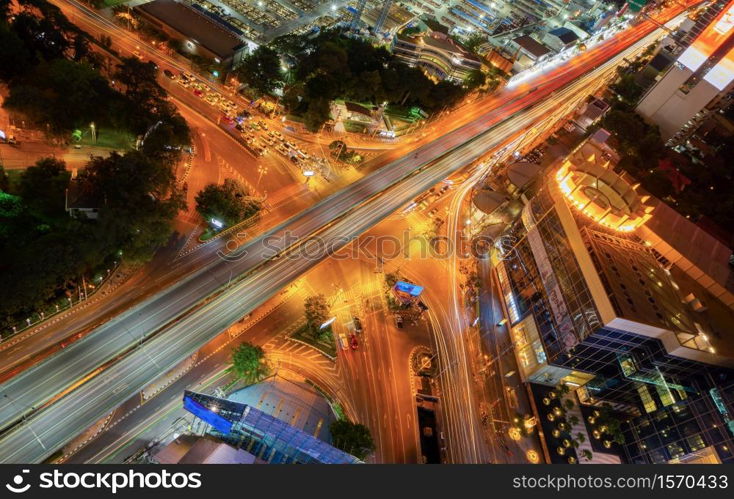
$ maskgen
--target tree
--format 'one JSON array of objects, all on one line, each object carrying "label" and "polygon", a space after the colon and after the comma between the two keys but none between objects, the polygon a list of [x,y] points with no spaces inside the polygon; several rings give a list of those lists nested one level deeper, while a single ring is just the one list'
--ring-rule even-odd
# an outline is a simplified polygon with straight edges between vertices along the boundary
[{"label": "tree", "polygon": [[33,166],[27,168],[22,174],[20,179],[19,190],[20,195],[28,205],[33,207],[46,214],[53,214],[64,210],[65,191],[69,182],[70,175],[64,162],[53,158],[43,158]]},{"label": "tree", "polygon": [[469,72],[467,76],[464,80],[464,84],[470,89],[476,89],[484,86],[487,81],[487,75],[482,71],[478,69]]},{"label": "tree", "polygon": [[310,100],[307,110],[303,117],[304,119],[304,123],[307,129],[312,132],[318,132],[323,125],[330,119],[330,108],[329,101],[324,98]]},{"label": "tree", "polygon": [[375,450],[375,445],[369,430],[366,426],[358,423],[353,423],[343,419],[332,422],[329,428],[332,438],[332,443],[335,447],[344,451],[362,460]]},{"label": "tree", "polygon": [[185,209],[185,201],[182,191],[177,187],[171,165],[151,158],[139,151],[131,151],[123,155],[112,153],[107,158],[95,157],[79,175],[80,189],[84,189],[94,198],[100,201],[99,218],[95,227],[98,242],[108,255],[121,250],[129,261],[146,261],[158,247],[168,239],[172,232],[172,221],[180,210]]},{"label": "tree", "polygon": [[263,94],[269,94],[283,85],[283,74],[281,66],[280,58],[275,50],[267,46],[260,46],[250,54],[244,57],[240,65],[237,69],[237,73],[239,80],[254,89]]},{"label": "tree", "polygon": [[140,61],[137,57],[122,58],[114,77],[121,85],[124,93],[131,105],[126,108],[125,113],[127,126],[136,133],[144,134],[158,121],[164,118],[175,115],[174,107],[166,100],[166,93],[156,80],[157,70],[152,63]]},{"label": "tree", "polygon": [[9,81],[15,78],[23,75],[30,69],[32,61],[32,56],[19,36],[5,24],[0,23],[0,47],[3,47],[0,51],[0,80]]},{"label": "tree", "polygon": [[326,322],[329,317],[330,310],[323,294],[319,294],[307,298],[304,303],[305,311],[304,311],[307,327],[313,332],[318,331],[322,325]]},{"label": "tree", "polygon": [[235,376],[236,380],[243,380],[249,384],[258,382],[270,374],[270,369],[265,359],[263,348],[244,342],[236,347],[233,351],[231,357],[231,366],[226,370]]},{"label": "tree", "polygon": [[474,33],[468,37],[462,44],[465,48],[471,52],[476,53],[478,49],[483,43],[487,42],[487,36],[481,33]]},{"label": "tree", "polygon": [[634,106],[642,94],[643,88],[638,85],[633,74],[625,73],[620,76],[619,80],[609,87],[623,100],[621,101],[630,106]]},{"label": "tree", "polygon": [[3,106],[23,113],[34,122],[43,125],[48,124],[52,130],[59,133],[69,132],[75,128],[87,128],[92,121],[98,124],[110,122],[109,108],[111,102],[115,101],[116,96],[105,79],[93,68],[85,63],[80,63],[64,59],[59,59],[39,66],[23,80],[23,84],[12,85],[9,96]]},{"label": "tree", "polygon": [[8,175],[7,174],[3,166],[0,163],[0,191],[7,192],[8,192],[10,184]]},{"label": "tree", "polygon": [[223,185],[209,184],[195,196],[197,210],[205,220],[216,219],[230,226],[238,223],[258,213],[262,206],[260,201],[250,196],[245,187],[235,179],[226,179]]},{"label": "tree", "polygon": [[150,128],[150,132],[145,134],[145,139],[142,146],[142,151],[150,157],[170,164],[174,164],[180,159],[183,149],[191,146],[191,135],[189,126],[180,114],[175,113],[170,115],[163,117]]}]

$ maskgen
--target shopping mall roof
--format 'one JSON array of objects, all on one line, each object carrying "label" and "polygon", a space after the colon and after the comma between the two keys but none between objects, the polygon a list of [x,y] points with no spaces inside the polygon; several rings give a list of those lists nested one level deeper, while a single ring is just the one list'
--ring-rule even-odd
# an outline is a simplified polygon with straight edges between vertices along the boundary
[{"label": "shopping mall roof", "polygon": [[515,43],[534,56],[534,57],[539,58],[551,52],[551,50],[547,47],[530,36],[528,35],[524,35],[513,39],[514,44]]},{"label": "shopping mall roof", "polygon": [[182,3],[172,0],[154,0],[134,8],[168,26],[179,33],[191,39],[222,59],[226,59],[230,57],[243,45],[243,41],[239,38],[236,28],[214,14],[203,10],[190,7]]}]

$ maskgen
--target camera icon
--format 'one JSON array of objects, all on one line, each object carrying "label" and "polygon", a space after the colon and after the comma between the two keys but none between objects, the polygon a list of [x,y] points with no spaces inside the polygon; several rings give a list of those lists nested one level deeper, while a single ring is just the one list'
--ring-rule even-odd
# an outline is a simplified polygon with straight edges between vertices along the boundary
[{"label": "camera icon", "polygon": [[[21,474],[18,474],[13,477],[12,483],[7,483],[6,488],[10,491],[14,493],[23,493],[27,491],[32,486],[29,484],[24,484],[24,476]],[[23,469],[20,473],[29,473],[30,469]]]}]

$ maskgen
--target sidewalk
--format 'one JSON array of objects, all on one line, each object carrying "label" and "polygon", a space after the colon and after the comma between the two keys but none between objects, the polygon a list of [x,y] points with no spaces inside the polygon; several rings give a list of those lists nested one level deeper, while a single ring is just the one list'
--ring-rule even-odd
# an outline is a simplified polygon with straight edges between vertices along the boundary
[{"label": "sidewalk", "polygon": [[[518,365],[514,353],[508,325],[497,326],[498,322],[504,318],[500,302],[499,291],[489,260],[483,259],[478,261],[478,270],[481,284],[479,296],[479,331],[482,351],[489,357],[490,361],[485,368],[489,371],[484,374],[485,380],[484,387],[489,393],[500,385],[502,393],[497,395],[497,401],[492,405],[495,409],[490,412],[490,417],[509,422],[515,417],[516,413],[533,415],[533,410],[524,385],[520,378]],[[500,441],[512,450],[516,462],[525,462],[528,451],[534,450],[542,457],[542,452],[536,429],[531,436],[515,441],[505,436],[511,425],[503,424],[497,434]]]}]

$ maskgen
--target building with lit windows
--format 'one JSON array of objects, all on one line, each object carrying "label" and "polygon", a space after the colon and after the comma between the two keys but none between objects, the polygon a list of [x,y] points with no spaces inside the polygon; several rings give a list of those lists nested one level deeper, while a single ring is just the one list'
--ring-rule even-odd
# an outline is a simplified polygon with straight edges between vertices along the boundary
[{"label": "building with lit windows", "polygon": [[206,434],[220,439],[237,449],[242,449],[261,462],[272,464],[356,464],[361,462],[355,457],[332,446],[326,442],[292,425],[275,415],[269,414],[248,404],[185,390],[183,400],[184,409],[196,417],[194,426],[205,425]]},{"label": "building with lit windows", "polygon": [[393,39],[392,50],[395,55],[409,65],[420,67],[428,75],[440,80],[450,80],[461,82],[473,71],[482,70],[482,61],[475,55],[465,50],[444,33],[428,29],[423,34],[409,35],[404,32],[396,34]]},{"label": "building with lit windows", "polygon": [[614,171],[612,159],[601,145],[590,139],[552,169],[542,189],[525,205],[522,216],[500,240],[494,259],[521,377],[546,401],[545,393],[562,383],[573,389],[571,395],[580,408],[580,421],[594,420],[593,412],[611,411],[615,420],[623,422],[617,445],[590,427],[583,431],[601,439],[627,463],[651,463],[691,460],[700,453],[717,462],[734,462],[734,351],[725,336],[734,323],[722,325],[685,300],[688,283],[676,280],[638,233],[651,215],[646,196]]},{"label": "building with lit windows", "polygon": [[[681,52],[676,61],[667,72],[643,97],[638,104],[637,112],[647,120],[659,126],[662,137],[672,143],[680,143],[708,116],[724,105],[728,105],[728,97],[734,87],[734,0],[726,2],[720,0],[709,7],[710,15],[702,15],[701,21],[705,20],[708,24],[696,23],[684,38],[687,42],[695,34],[690,44]],[[714,17],[710,12],[718,12]]]}]

